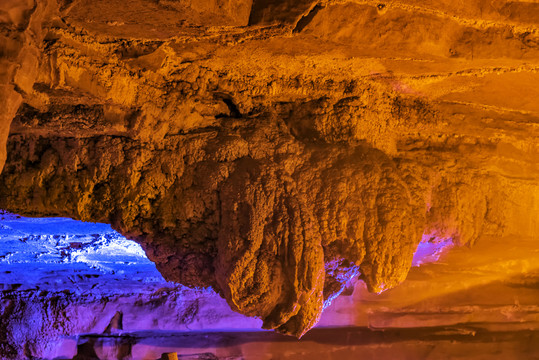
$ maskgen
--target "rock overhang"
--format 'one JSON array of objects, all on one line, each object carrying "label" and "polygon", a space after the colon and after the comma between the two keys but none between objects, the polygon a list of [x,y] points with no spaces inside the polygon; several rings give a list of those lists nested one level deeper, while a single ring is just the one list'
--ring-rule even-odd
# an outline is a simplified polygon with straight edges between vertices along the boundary
[{"label": "rock overhang", "polygon": [[[15,26],[8,35],[23,40],[18,53],[4,60],[22,67],[8,76],[4,98],[13,109],[5,113],[4,126],[14,117],[8,148],[8,162],[1,177],[2,187],[0,206],[20,213],[64,216],[112,223],[115,228],[142,244],[165,278],[192,286],[214,286],[237,312],[262,317],[266,327],[300,336],[317,322],[325,302],[343,287],[341,275],[357,268],[371,291],[378,292],[404,281],[422,233],[469,245],[483,235],[515,233],[536,236],[537,191],[537,135],[534,80],[537,67],[536,24],[517,9],[535,9],[523,3],[459,6],[441,1],[426,5],[402,1],[387,2],[383,8],[372,2],[288,2],[284,1],[226,2],[133,2],[121,7],[108,2],[43,3],[23,16],[30,26]],[[137,8],[152,13],[141,21]],[[219,20],[214,14],[222,12],[228,15]]]}]

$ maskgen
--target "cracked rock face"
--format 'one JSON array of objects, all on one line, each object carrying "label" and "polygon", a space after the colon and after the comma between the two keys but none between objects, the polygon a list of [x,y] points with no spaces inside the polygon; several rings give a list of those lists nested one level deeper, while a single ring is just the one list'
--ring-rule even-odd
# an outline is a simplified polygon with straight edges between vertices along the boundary
[{"label": "cracked rock face", "polygon": [[0,120],[0,135],[5,139],[11,122],[6,164],[0,177],[0,208],[32,216],[67,216],[83,220],[105,222],[140,244],[165,278],[189,286],[214,287],[235,311],[263,319],[264,327],[300,337],[317,322],[325,304],[342,290],[348,276],[359,273],[370,291],[381,292],[405,280],[421,235],[453,239],[460,244],[472,244],[484,235],[537,236],[539,204],[537,73],[539,66],[536,5],[528,2],[480,1],[470,3],[393,1],[382,4],[368,1],[144,1],[78,1],[57,3],[43,0],[33,7],[9,1],[2,11],[4,69],[0,102],[7,104]]}]

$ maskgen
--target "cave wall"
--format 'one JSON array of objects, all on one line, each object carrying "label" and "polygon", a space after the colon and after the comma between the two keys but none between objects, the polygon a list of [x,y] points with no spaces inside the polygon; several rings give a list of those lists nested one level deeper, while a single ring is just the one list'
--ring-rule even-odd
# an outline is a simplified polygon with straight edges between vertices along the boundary
[{"label": "cave wall", "polygon": [[0,178],[0,208],[32,216],[67,216],[82,220],[106,222],[141,245],[166,279],[192,286],[213,286],[237,312],[262,318],[266,327],[300,337],[318,321],[326,302],[341,291],[348,277],[358,273],[372,292],[381,292],[404,281],[422,235],[452,239],[462,245],[471,245],[486,235],[537,236],[539,204],[536,84],[538,76],[536,5],[527,2],[481,1],[467,3],[394,1],[381,4],[368,1],[289,2],[285,1],[206,2],[134,0],[124,4],[108,1],[39,2],[29,10],[12,2],[2,14],[7,33],[2,60],[7,64],[1,101],[8,104],[2,118],[4,140],[12,118],[6,164]]}]

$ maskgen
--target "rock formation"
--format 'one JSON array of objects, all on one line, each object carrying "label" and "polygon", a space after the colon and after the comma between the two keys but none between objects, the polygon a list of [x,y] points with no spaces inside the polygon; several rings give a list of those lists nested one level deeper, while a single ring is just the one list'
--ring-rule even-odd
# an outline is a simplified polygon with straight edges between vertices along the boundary
[{"label": "rock formation", "polygon": [[283,1],[166,0],[42,1],[27,6],[15,1],[3,5],[2,85],[0,102],[6,110],[0,119],[0,137],[5,138],[12,118],[6,161],[0,180],[0,208],[30,216],[62,216],[109,223],[119,232],[140,243],[166,279],[190,286],[213,287],[235,311],[263,319],[264,327],[300,337],[316,323],[326,302],[338,294],[349,277],[359,273],[371,292],[380,292],[403,282],[411,265],[413,254],[422,236],[453,239],[461,245],[471,245],[484,234],[537,236],[539,205],[538,131],[539,5],[532,2],[478,1],[457,4],[449,1]]}]

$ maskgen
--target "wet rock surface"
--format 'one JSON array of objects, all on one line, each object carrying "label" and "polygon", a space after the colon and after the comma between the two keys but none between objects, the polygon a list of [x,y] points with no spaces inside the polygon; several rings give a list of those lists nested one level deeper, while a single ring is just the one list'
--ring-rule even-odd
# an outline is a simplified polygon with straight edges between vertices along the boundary
[{"label": "wet rock surface", "polygon": [[[62,216],[109,223],[121,233],[138,242],[166,279],[190,286],[212,286],[235,311],[263,319],[264,327],[300,337],[318,322],[325,303],[344,288],[343,274],[359,274],[370,291],[381,292],[405,280],[422,235],[453,239],[461,245],[472,244],[484,235],[537,237],[539,204],[537,73],[539,65],[534,4],[522,2],[475,2],[461,6],[437,0],[426,5],[394,0],[384,5],[367,1],[322,3],[274,1],[194,3],[130,1],[128,5],[111,1],[45,3],[48,10],[35,25],[47,36],[33,38],[29,46],[38,57],[33,75],[19,89],[9,88],[22,103],[11,125],[6,164],[0,178],[0,208],[31,216]],[[1,122],[4,136],[12,115]],[[10,75],[6,80],[10,87],[18,80]],[[4,56],[18,65],[26,63]],[[23,27],[9,36],[26,31]]]}]

